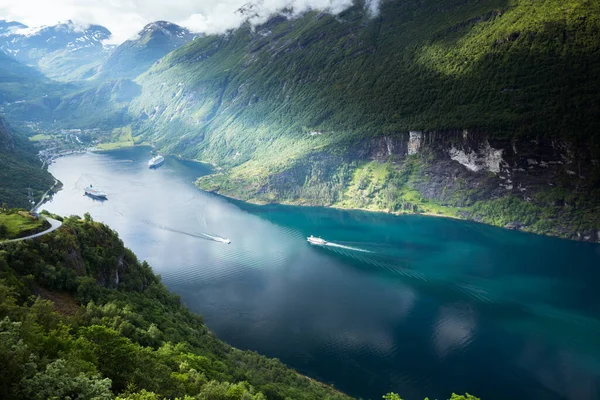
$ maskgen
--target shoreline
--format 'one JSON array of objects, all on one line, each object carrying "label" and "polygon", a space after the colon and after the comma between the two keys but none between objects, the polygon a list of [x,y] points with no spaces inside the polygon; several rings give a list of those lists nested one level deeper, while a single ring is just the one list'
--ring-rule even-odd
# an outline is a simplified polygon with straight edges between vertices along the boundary
[{"label": "shoreline", "polygon": [[302,207],[316,207],[346,211],[358,211],[392,215],[397,217],[409,215],[449,219],[459,221],[470,222],[492,227],[499,228],[504,230],[518,232],[551,238],[575,242],[599,245],[600,241],[589,241],[555,235],[544,234],[521,229],[513,229],[498,225],[495,225],[471,219],[463,218],[456,216],[426,212],[422,213],[406,212],[396,212],[363,208],[352,208],[333,205],[329,206],[300,203],[286,202],[271,202],[257,201],[252,199],[248,200],[244,200],[233,196],[221,193],[217,190],[206,190],[202,188],[194,182],[196,188],[205,192],[210,193],[226,198],[245,203],[252,204],[257,206],[276,205]]},{"label": "shoreline", "polygon": [[[298,202],[281,202],[271,201],[273,202],[259,201],[252,199],[245,200],[228,194],[224,194],[217,190],[206,190],[197,184],[199,177],[192,183],[196,188],[205,192],[214,194],[229,199],[259,206],[272,205],[278,205],[302,207],[320,207],[328,209],[332,209],[348,211],[359,211],[373,213],[387,214],[399,217],[405,215],[413,215],[440,218],[445,218],[460,221],[471,222],[503,229],[509,231],[513,231],[577,242],[595,244],[600,244],[599,240],[590,241],[567,237],[534,232],[522,229],[513,229],[502,226],[496,225],[452,215],[441,214],[430,212],[417,213],[411,212],[403,212],[376,210],[365,208],[357,208],[345,207],[338,205],[333,205],[329,206],[309,204]],[[191,162],[209,166],[214,171],[216,168],[213,163],[192,159],[186,158],[179,155],[166,154],[166,156],[173,157],[181,161]],[[102,153],[146,146],[155,149],[151,144],[143,143],[145,144],[136,144],[115,149],[95,151],[90,152],[102,152]],[[38,206],[45,204],[45,201]],[[210,174],[203,176],[209,176]]]}]

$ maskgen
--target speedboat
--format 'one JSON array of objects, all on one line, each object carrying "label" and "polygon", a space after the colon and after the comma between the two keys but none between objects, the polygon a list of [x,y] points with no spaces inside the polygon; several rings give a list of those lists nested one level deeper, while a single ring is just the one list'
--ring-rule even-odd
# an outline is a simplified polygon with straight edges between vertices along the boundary
[{"label": "speedboat", "polygon": [[328,243],[323,239],[319,237],[315,237],[312,235],[307,238],[307,240],[308,242],[313,245],[324,245]]}]

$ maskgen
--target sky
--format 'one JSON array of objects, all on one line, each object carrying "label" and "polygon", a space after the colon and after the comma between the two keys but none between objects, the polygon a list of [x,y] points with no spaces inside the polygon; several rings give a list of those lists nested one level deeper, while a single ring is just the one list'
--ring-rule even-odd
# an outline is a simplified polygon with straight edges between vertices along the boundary
[{"label": "sky", "polygon": [[[54,24],[70,19],[81,24],[96,24],[106,26],[113,34],[112,43],[120,43],[135,36],[147,23],[159,20],[165,20],[182,25],[193,31],[211,34],[224,32],[240,25],[245,17],[236,11],[251,1],[256,5],[255,9],[258,16],[253,19],[254,24],[264,22],[270,15],[283,8],[293,8],[295,13],[301,13],[311,9],[322,10],[337,14],[352,5],[352,0],[0,0],[0,19],[4,19],[21,22],[31,27]],[[370,0],[367,5],[373,14],[377,12],[379,0]]]}]

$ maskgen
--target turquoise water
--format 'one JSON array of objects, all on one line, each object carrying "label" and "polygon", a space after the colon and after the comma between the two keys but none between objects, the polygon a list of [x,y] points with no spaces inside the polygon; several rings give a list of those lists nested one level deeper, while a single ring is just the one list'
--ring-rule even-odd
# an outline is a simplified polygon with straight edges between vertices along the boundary
[{"label": "turquoise water", "polygon": [[[277,357],[304,374],[329,383],[354,396],[377,399],[390,390],[400,392],[405,399],[446,398],[450,393],[467,391],[487,399],[598,399],[600,395],[600,293],[595,289],[600,281],[600,246],[526,234],[463,221],[417,216],[394,216],[373,213],[280,206],[254,206],[202,192],[193,186],[194,178],[211,172],[204,166],[167,157],[165,166],[151,171],[145,166],[151,155],[146,147],[101,154],[87,154],[61,158],[49,169],[65,186],[45,208],[61,215],[90,213],[96,219],[108,223],[140,258],[148,261],[170,289],[180,294],[188,307],[204,315],[207,324],[219,337],[237,347]],[[108,201],[95,201],[81,194],[88,183],[101,188],[108,194]],[[312,233],[334,243],[323,247],[310,246],[304,238]],[[220,237],[232,240],[229,245],[213,239]]]}]

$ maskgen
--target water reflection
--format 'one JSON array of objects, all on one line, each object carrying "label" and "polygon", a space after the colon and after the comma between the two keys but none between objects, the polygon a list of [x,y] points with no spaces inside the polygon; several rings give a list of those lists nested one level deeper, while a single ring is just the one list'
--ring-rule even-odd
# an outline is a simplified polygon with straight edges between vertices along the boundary
[{"label": "water reflection", "polygon": [[444,306],[440,308],[439,315],[434,326],[434,330],[433,339],[435,350],[439,358],[444,358],[452,352],[460,351],[466,347],[472,339],[477,325],[477,317],[475,311],[467,304],[456,303],[451,305]]}]

